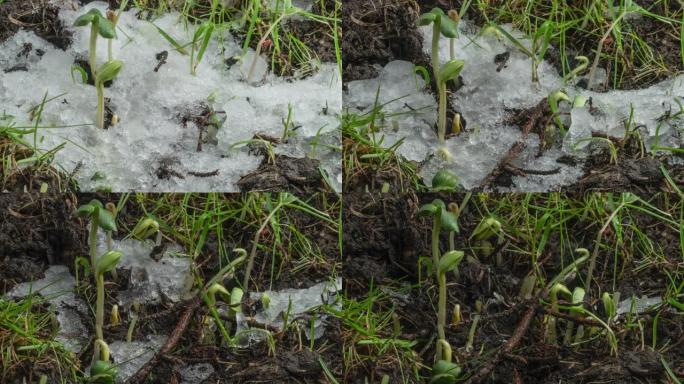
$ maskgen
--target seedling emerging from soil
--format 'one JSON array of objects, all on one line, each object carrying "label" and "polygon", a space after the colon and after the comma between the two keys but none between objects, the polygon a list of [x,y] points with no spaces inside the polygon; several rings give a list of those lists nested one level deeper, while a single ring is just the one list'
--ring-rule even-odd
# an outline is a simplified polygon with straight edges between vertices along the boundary
[{"label": "seedling emerging from soil", "polygon": [[559,90],[549,95],[547,99],[551,110],[553,114],[554,121],[559,130],[560,130],[561,134],[565,134],[565,129],[559,115],[559,105],[561,101],[565,101],[570,102],[568,95],[560,90]]},{"label": "seedling emerging from soil", "polygon": [[[580,287],[575,287],[572,293],[572,305],[568,309],[569,313],[583,314],[583,303],[585,295],[585,290]],[[563,343],[566,345],[570,345],[573,341],[574,322],[568,321]],[[584,332],[584,328],[582,324],[580,324],[577,330],[574,342],[579,342],[583,338]]]},{"label": "seedling emerging from soil", "polygon": [[73,25],[78,27],[91,25],[91,30],[89,50],[89,64],[93,75],[96,79],[97,75],[96,69],[97,67],[96,59],[97,45],[97,37],[99,35],[106,39],[111,39],[116,38],[116,29],[113,23],[105,17],[102,14],[98,9],[91,9],[89,12],[77,18]]},{"label": "seedling emerging from soil", "polygon": [[90,267],[94,270],[96,262],[97,252],[97,229],[101,228],[105,231],[116,231],[116,227],[115,220],[111,213],[105,209],[100,201],[96,200],[92,200],[91,202],[78,208],[76,214],[81,217],[88,217],[91,221],[90,226],[89,239]]},{"label": "seedling emerging from soil", "polygon": [[97,124],[99,128],[104,128],[104,120],[105,116],[104,109],[104,84],[116,78],[123,67],[123,62],[118,60],[114,60],[106,63],[98,69],[98,73],[95,78],[95,84],[97,91],[98,102],[97,107]]},{"label": "seedling emerging from soil", "polygon": [[461,367],[452,362],[452,350],[450,344],[443,339],[437,340],[437,345],[444,350],[443,358],[439,360],[433,365],[431,377],[429,383],[432,384],[454,384],[461,372]]},{"label": "seedling emerging from soil", "polygon": [[[439,141],[442,146],[445,144],[446,126],[446,107],[447,99],[446,91],[447,87],[446,85],[448,81],[458,78],[464,66],[465,62],[461,60],[451,60],[444,64],[440,69],[437,77],[439,93],[439,109],[438,132]],[[443,149],[447,155],[446,149]]]},{"label": "seedling emerging from soil", "polygon": [[[116,11],[107,11],[107,18],[112,24],[115,31],[119,19],[122,12],[128,4],[129,0],[122,0],[119,9]],[[111,61],[113,60],[113,51],[112,49],[113,39],[109,38],[108,41],[108,60]]]},{"label": "seedling emerging from soil", "polygon": [[96,349],[100,350],[99,358],[94,361],[90,369],[90,377],[89,382],[97,384],[113,384],[116,378],[118,372],[115,366],[109,362],[110,354],[108,345],[103,340],[99,339],[95,341]]},{"label": "seedling emerging from soil", "polygon": [[447,170],[439,170],[435,175],[432,180],[432,191],[437,192],[454,192],[459,186],[459,181],[457,176],[451,172]]},{"label": "seedling emerging from soil", "polygon": [[551,39],[556,28],[556,24],[548,19],[537,29],[532,39],[532,45],[530,50],[525,45],[503,28],[493,23],[489,25],[510,41],[522,52],[532,60],[532,81],[537,84],[539,83],[538,68],[539,65],[542,61],[550,45]]},{"label": "seedling emerging from soil", "polygon": [[431,60],[433,73],[439,82],[438,71],[440,67],[439,52],[439,44],[440,36],[443,35],[448,38],[457,38],[457,23],[448,18],[440,8],[433,8],[431,11],[420,16],[418,23],[420,26],[433,25],[433,30],[431,52]]},{"label": "seedling emerging from soil", "polygon": [[102,330],[104,323],[104,274],[113,270],[117,265],[122,257],[122,253],[117,251],[109,251],[100,257],[97,261],[94,268],[97,288],[96,311],[96,335],[98,339],[104,339]]},{"label": "seedling emerging from soil", "polygon": [[131,237],[141,241],[148,238],[153,235],[159,233],[159,223],[155,220],[149,217],[143,219],[139,221],[131,232]]},{"label": "seedling emerging from soil", "polygon": [[[560,283],[556,283],[551,289],[549,294],[551,302],[551,310],[557,313],[559,309],[558,298],[559,293],[566,294],[569,298],[572,294],[567,287]],[[557,321],[556,317],[551,315],[547,315],[546,327],[544,339],[547,344],[557,345],[556,321]]]},{"label": "seedling emerging from soil", "polygon": [[[428,215],[433,216],[432,243],[432,265],[439,287],[439,296],[438,319],[438,338],[442,340],[446,340],[444,329],[446,321],[446,273],[455,270],[465,254],[461,251],[452,250],[442,257],[439,248],[439,234],[443,228],[450,232],[454,232],[458,231],[457,217],[447,209],[442,200],[436,199],[432,203],[424,205],[420,208],[419,215]],[[436,360],[442,359],[441,348],[441,344],[437,343]]]}]

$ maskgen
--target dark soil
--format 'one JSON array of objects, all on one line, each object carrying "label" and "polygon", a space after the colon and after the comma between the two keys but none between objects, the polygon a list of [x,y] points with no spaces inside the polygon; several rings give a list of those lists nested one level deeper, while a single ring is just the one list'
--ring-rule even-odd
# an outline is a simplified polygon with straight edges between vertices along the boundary
[{"label": "dark soil", "polygon": [[65,50],[71,45],[72,39],[72,34],[68,31],[63,23],[58,17],[59,9],[52,5],[46,0],[23,1],[21,0],[8,0],[0,3],[0,44],[12,36],[21,28],[27,29],[32,31],[52,44],[57,48]]},{"label": "dark soil", "polygon": [[[430,255],[431,220],[416,216],[421,205],[432,201],[437,195],[416,195],[348,193],[344,197],[344,273],[348,297],[360,300],[368,295],[371,284],[377,289],[384,287],[405,287],[418,282],[417,262],[419,257]],[[462,362],[465,373],[472,374],[510,337],[530,303],[517,298],[520,281],[530,272],[529,259],[517,255],[513,249],[525,246],[525,240],[513,238],[494,248],[493,257],[461,263],[459,279],[449,287],[447,309],[460,304],[465,324],[447,327],[447,337],[454,348],[455,358]],[[600,380],[612,383],[655,383],[666,380],[659,353],[641,349],[641,342],[636,333],[617,330],[619,347],[618,357],[610,356],[608,345],[603,338],[576,348],[550,346],[543,343],[542,313],[537,313],[520,344],[498,364],[484,383],[544,383],[573,382],[582,383]],[[437,332],[433,329],[436,320],[436,291],[428,284],[414,286],[404,295],[390,295],[389,302],[375,304],[378,310],[390,304],[398,316],[402,333],[391,337],[418,342],[413,348],[416,353],[415,358],[427,366],[431,366],[434,350],[431,341]],[[556,233],[550,237],[544,253],[540,256],[542,272],[548,276],[554,276],[561,268],[557,253],[563,244],[590,244],[598,229],[596,224],[581,219],[569,224],[569,238],[561,240]],[[391,353],[349,370],[343,382],[362,383],[369,378],[376,383],[385,374],[390,375],[390,382],[402,382],[407,377],[412,377],[410,371]],[[623,298],[633,294],[643,294],[657,285],[658,271],[651,269],[653,276],[650,280],[642,271],[638,277],[630,265],[620,265],[622,285],[618,288]],[[664,253],[678,254],[678,235],[647,215],[637,217],[637,225],[654,239],[663,238]],[[676,313],[662,310],[657,326],[659,343],[663,339],[660,331],[677,343],[682,343],[684,331]],[[468,246],[468,237],[481,218],[471,199],[470,208],[463,212],[459,221],[461,232],[456,237],[457,248]],[[486,303],[476,334],[474,353],[466,353],[464,349],[476,299]],[[675,372],[684,370],[682,348],[671,348],[663,355]],[[611,272],[599,273],[599,286],[611,291]],[[602,270],[612,271],[612,250],[608,249]],[[652,329],[655,313],[642,315],[645,329]],[[462,196],[440,195],[445,202],[461,202]],[[531,196],[531,204],[545,204],[546,196]],[[650,345],[651,332],[644,332],[645,345]],[[441,237],[441,249],[447,249],[446,236]],[[504,264],[498,265],[493,261],[499,253]],[[501,301],[492,300],[495,294],[504,296]],[[658,207],[660,199],[655,199],[654,204]]]},{"label": "dark soil", "polygon": [[289,191],[296,194],[305,196],[318,191],[327,191],[325,182],[319,168],[319,160],[307,158],[295,158],[282,155],[275,155],[275,161],[271,162],[267,155],[264,159],[259,168],[251,173],[244,176],[238,181],[238,186],[242,192],[257,191]]},{"label": "dark soil", "polygon": [[417,20],[420,14],[418,2],[411,0],[387,0],[375,1],[352,0],[343,2],[342,11],[342,28],[344,32],[341,48],[344,53],[343,68],[343,77],[345,82],[376,77],[378,73],[377,66],[383,66],[392,60],[406,60],[422,66],[429,67],[429,60],[422,50],[422,37],[419,33],[416,26]]},{"label": "dark soil", "polygon": [[[329,318],[325,337],[316,341],[317,350],[309,351],[307,342],[302,345],[294,329],[276,335],[276,355],[269,355],[266,345],[261,344],[249,349],[218,348],[215,344],[201,342],[203,318],[209,313],[203,304],[192,313],[191,320],[173,353],[162,356],[159,363],[154,366],[146,382],[178,382],[180,369],[187,364],[206,362],[214,366],[215,372],[207,382],[226,383],[252,383],[261,381],[265,376],[273,383],[319,383],[325,378],[320,361],[324,361],[332,372],[341,372],[341,351],[334,347],[339,339],[339,321]],[[119,201],[122,196],[117,194],[82,194],[77,197],[21,194],[6,194],[0,196],[0,295],[18,283],[42,277],[49,264],[65,264],[73,270],[74,257],[88,254],[86,243],[87,229],[85,220],[78,219],[72,214],[76,207],[95,198],[104,203]],[[334,229],[309,215],[294,211],[287,213],[290,223],[313,242],[329,260],[312,268],[272,270],[270,249],[274,234],[263,231],[260,242],[264,245],[264,252],[258,250],[252,275],[253,284],[250,288],[256,290],[306,287],[330,277],[339,257],[338,236]],[[204,251],[196,258],[197,272],[207,280],[219,270],[218,246],[249,248],[257,224],[247,224],[237,218],[222,223],[225,238],[217,239],[214,231],[210,231],[205,241]],[[142,305],[133,339],[139,340],[150,334],[169,334],[176,326],[185,305],[163,302],[159,305]],[[119,212],[117,220],[120,229],[133,227],[144,213],[141,206],[130,199]],[[130,308],[120,308],[122,323],[116,326],[105,325],[105,339],[124,339],[130,319]],[[115,302],[119,291],[126,288],[129,283],[124,272],[120,273],[118,280],[107,279],[107,309]],[[333,194],[308,197],[305,201],[318,209],[323,210],[337,199]],[[203,206],[203,202],[191,197],[186,201],[183,195],[166,195],[165,200],[171,204],[185,204],[189,207]],[[83,280],[78,294],[93,305],[95,300],[91,281]],[[89,346],[78,355],[82,367],[89,364],[92,351]],[[15,370],[18,379],[32,372],[32,367]],[[280,233],[285,248],[289,247],[290,235],[286,230]],[[93,334],[91,318],[84,315],[84,322]],[[224,195],[225,200],[241,199],[241,195]],[[250,312],[251,304],[245,295],[245,310]],[[123,238],[127,232],[121,229],[114,237]],[[242,280],[242,272],[236,275],[236,280]],[[8,382],[16,382],[11,376]],[[328,212],[335,217],[337,212]],[[220,338],[217,332],[213,339]],[[147,205],[146,210],[155,209]]]},{"label": "dark soil", "polygon": [[59,264],[72,265],[75,257],[87,253],[87,248],[83,242],[85,235],[85,228],[71,216],[77,202],[74,198],[66,196],[53,196],[41,194],[0,194],[0,294],[4,294],[16,284],[42,277],[43,271],[51,264]]}]

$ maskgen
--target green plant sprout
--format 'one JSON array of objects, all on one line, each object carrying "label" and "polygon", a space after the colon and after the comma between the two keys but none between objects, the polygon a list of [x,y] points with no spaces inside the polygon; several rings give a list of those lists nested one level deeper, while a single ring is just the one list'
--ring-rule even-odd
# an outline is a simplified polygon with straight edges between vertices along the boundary
[{"label": "green plant sprout", "polygon": [[452,349],[449,343],[443,339],[437,340],[437,344],[444,352],[442,358],[433,365],[429,384],[454,384],[462,371],[460,366],[452,362]]},{"label": "green plant sprout", "polygon": [[110,351],[106,342],[101,339],[97,339],[95,342],[96,347],[100,350],[98,357],[93,363],[90,368],[90,375],[89,382],[96,384],[113,384],[118,373],[115,365],[110,362]]},{"label": "green plant sprout", "polygon": [[90,220],[89,243],[90,265],[93,270],[96,264],[97,252],[97,231],[99,227],[105,231],[116,231],[116,225],[115,220],[111,213],[105,209],[100,201],[96,200],[92,200],[91,202],[78,208],[75,214],[80,217],[88,217]]},{"label": "green plant sprout", "polygon": [[[572,292],[571,299],[571,305],[567,309],[570,313],[581,314],[583,309],[584,300],[585,294],[585,290],[581,287],[575,287]],[[570,345],[573,341],[574,322],[570,321],[567,321],[567,325],[563,343],[566,345]],[[577,329],[576,334],[574,340],[575,343],[581,341],[584,335],[584,327],[581,323]]]},{"label": "green plant sprout", "polygon": [[438,81],[438,71],[440,67],[439,52],[439,44],[440,36],[443,35],[448,38],[457,38],[457,24],[452,20],[447,17],[441,9],[436,7],[429,12],[421,15],[418,21],[418,26],[426,26],[432,24],[433,28],[431,51],[431,62],[434,76]]},{"label": "green plant sprout", "polygon": [[98,73],[95,77],[95,84],[97,91],[98,102],[97,103],[97,123],[98,127],[103,129],[105,116],[104,107],[104,84],[116,78],[120,72],[123,66],[123,62],[119,60],[113,60],[104,64],[98,69]]},{"label": "green plant sprout", "polygon": [[140,241],[146,239],[155,234],[159,233],[159,223],[152,218],[147,217],[140,220],[133,229],[130,234],[130,236]]},{"label": "green plant sprout", "polygon": [[535,33],[532,37],[532,45],[530,50],[520,41],[503,28],[494,23],[490,24],[487,29],[492,29],[498,32],[498,35],[503,35],[523,53],[529,57],[532,61],[531,67],[532,77],[532,82],[535,84],[539,84],[538,66],[542,61],[549,47],[552,36],[557,27],[555,23],[547,19],[540,27],[536,29]]},{"label": "green plant sprout", "polygon": [[[118,11],[110,11],[112,10],[107,11],[107,18],[112,24],[115,31],[121,14],[127,5],[130,0],[123,0],[120,4]],[[111,61],[113,60],[113,39],[109,38],[108,41],[108,60]]]},{"label": "green plant sprout", "polygon": [[448,170],[440,170],[433,176],[432,183],[432,192],[453,192],[457,190],[460,186],[458,177],[455,174]]},{"label": "green plant sprout", "polygon": [[[207,48],[214,31],[215,27],[213,23],[208,21],[199,26],[195,32],[191,43],[190,64],[190,71],[193,76],[196,76],[197,67],[198,67],[202,60]],[[197,57],[195,54],[198,42],[202,42],[197,53]]]},{"label": "green plant sprout", "polygon": [[560,118],[559,113],[559,105],[561,101],[571,102],[568,95],[562,91],[558,90],[550,94],[547,98],[548,103],[552,113],[554,121],[559,130],[560,130],[561,134],[565,134],[565,128]]},{"label": "green plant sprout", "polygon": [[576,56],[575,58],[579,63],[574,69],[564,76],[563,80],[564,84],[567,84],[570,80],[574,79],[577,75],[587,69],[589,61],[589,59],[585,56]]},{"label": "green plant sprout", "polygon": [[96,59],[97,47],[97,39],[98,35],[106,39],[111,39],[116,38],[116,29],[113,23],[105,17],[102,14],[98,9],[91,9],[90,11],[76,19],[73,25],[79,27],[91,25],[91,29],[89,49],[89,63],[94,79],[97,75],[96,69],[97,67]]},{"label": "green plant sprout", "polygon": [[445,157],[449,157],[448,151],[444,147],[445,144],[446,128],[447,97],[446,92],[447,87],[446,85],[448,81],[458,78],[465,64],[464,60],[450,60],[441,67],[437,76],[439,94],[438,127],[438,135],[442,148],[441,152]]},{"label": "green plant sprout", "polygon": [[[494,237],[498,237],[499,241],[503,238],[502,225],[500,221],[493,217],[486,217],[481,220],[473,231],[469,239],[469,240],[473,242],[474,248],[479,254],[485,257],[490,256],[494,248],[490,240]],[[498,255],[497,253],[496,264],[499,266],[503,264],[503,257],[500,252]]]},{"label": "green plant sprout", "polygon": [[[558,297],[559,293],[570,297],[572,294],[564,284],[557,283],[552,286],[549,293],[551,304],[551,310],[555,312],[559,312],[559,308]],[[547,344],[556,345],[557,343],[557,335],[556,326],[557,318],[552,315],[546,315],[546,326],[544,335],[544,339]]]},{"label": "green plant sprout", "polygon": [[113,270],[117,265],[122,257],[122,253],[118,251],[108,251],[97,260],[94,269],[97,289],[96,308],[96,322],[95,326],[96,330],[96,337],[99,339],[104,340],[103,336],[104,314],[104,274]]},{"label": "green plant sprout", "polygon": [[[457,217],[447,209],[443,201],[436,198],[433,202],[422,206],[419,211],[419,216],[433,216],[432,241],[432,267],[439,286],[438,320],[437,325],[439,339],[446,340],[444,329],[446,321],[446,278],[445,276],[447,272],[456,270],[464,254],[462,251],[451,250],[442,257],[439,247],[439,235],[442,229],[452,232],[458,232]],[[436,351],[436,361],[442,358],[441,344],[437,344]]]}]

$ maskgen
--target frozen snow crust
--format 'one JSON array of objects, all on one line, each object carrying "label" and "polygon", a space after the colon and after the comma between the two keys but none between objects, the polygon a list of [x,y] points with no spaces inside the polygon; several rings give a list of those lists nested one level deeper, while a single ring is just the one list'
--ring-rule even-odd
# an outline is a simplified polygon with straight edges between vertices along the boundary
[{"label": "frozen snow crust", "polygon": [[[383,105],[382,130],[376,137],[387,148],[404,139],[397,152],[405,158],[422,164],[421,175],[429,186],[436,171],[446,168],[457,174],[466,189],[478,188],[522,134],[520,127],[505,125],[510,110],[523,110],[533,107],[553,92],[563,89],[571,100],[578,94],[592,100],[591,114],[588,107],[571,109],[567,102],[560,105],[568,135],[537,157],[540,140],[538,135],[530,133],[525,140],[526,148],[511,164],[522,169],[544,171],[559,170],[550,175],[513,176],[512,191],[543,192],[574,184],[583,174],[583,161],[599,144],[588,141],[592,131],[622,138],[633,106],[634,110],[632,126],[637,126],[649,149],[655,146],[680,148],[683,144],[684,120],[657,121],[669,111],[676,113],[684,99],[684,75],[665,81],[646,89],[600,93],[578,88],[570,83],[566,85],[551,65],[544,61],[539,66],[540,86],[534,86],[531,80],[531,60],[507,40],[493,36],[478,36],[479,30],[465,20],[459,24],[459,37],[456,42],[456,58],[466,61],[461,75],[465,85],[454,94],[452,107],[461,113],[467,124],[467,131],[448,139],[446,145],[454,158],[449,162],[435,155],[439,142],[434,128],[437,121],[437,99],[426,90],[426,85],[420,75],[414,75],[414,63],[402,61],[388,62],[377,79],[350,81],[345,98],[345,107],[352,112],[367,112],[372,109],[377,89],[380,85],[379,105]],[[440,59],[443,64],[449,59],[449,40],[442,37],[440,44]],[[494,57],[505,52],[511,52],[506,65],[498,72]],[[430,54],[431,27],[423,27],[425,53]],[[579,164],[572,166],[558,162],[560,157],[572,155]],[[515,37],[522,38],[524,34],[504,25]]]},{"label": "frozen snow crust", "polygon": [[[250,50],[241,61],[229,66],[225,61],[242,55],[241,46],[227,30],[218,42],[215,34],[194,77],[190,73],[190,58],[175,51],[151,23],[136,18],[133,10],[121,14],[117,39],[113,44],[114,58],[124,62],[124,68],[112,86],[104,90],[121,122],[107,130],[100,130],[94,124],[96,112],[96,89],[82,84],[78,72],[74,83],[70,74],[76,57],[87,58],[90,28],[73,28],[74,42],[68,52],[60,51],[31,32],[21,31],[0,46],[0,113],[14,116],[17,126],[33,126],[29,110],[40,103],[46,91],[48,99],[60,96],[45,105],[37,138],[38,148],[46,151],[65,144],[55,155],[56,163],[70,173],[77,169],[76,178],[83,191],[110,189],[114,191],[237,191],[236,182],[244,175],[256,169],[263,158],[253,154],[243,145],[231,148],[234,144],[251,139],[257,133],[281,138],[289,104],[292,108],[292,127],[296,127],[294,140],[301,148],[277,147],[275,152],[320,158],[336,189],[341,172],[339,151],[312,150],[311,142],[327,141],[339,146],[339,114],[341,110],[341,82],[337,63],[321,63],[316,73],[306,79],[285,79],[270,73],[266,59],[259,57],[252,85],[243,80],[255,53]],[[192,122],[183,129],[179,116],[201,102],[226,113],[227,119],[216,135],[217,144],[204,144],[201,152],[197,152],[198,129]],[[153,22],[183,44],[191,40],[195,26],[184,26],[178,13],[171,12]],[[80,15],[93,8],[105,11],[107,3],[97,1],[75,10],[63,5],[59,15],[68,26]],[[107,40],[98,38],[98,66],[107,58]],[[156,73],[157,53],[168,50],[168,58]],[[161,165],[174,171],[170,177],[160,179],[156,173]],[[28,56],[18,55],[26,43],[32,44],[33,50]],[[28,71],[3,72],[20,64],[28,66]],[[219,174],[212,176],[196,176],[189,173],[213,173],[216,169]],[[33,143],[33,135],[24,140]]]}]

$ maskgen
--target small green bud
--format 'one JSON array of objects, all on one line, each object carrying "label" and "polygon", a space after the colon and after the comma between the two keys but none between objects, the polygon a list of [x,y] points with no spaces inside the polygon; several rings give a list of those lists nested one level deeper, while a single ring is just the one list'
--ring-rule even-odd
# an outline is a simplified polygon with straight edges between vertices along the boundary
[{"label": "small green bud", "polygon": [[465,64],[464,60],[450,60],[441,66],[438,77],[440,81],[445,83],[449,81],[457,78],[460,74]]},{"label": "small green bud", "polygon": [[457,379],[461,372],[461,367],[453,362],[449,362],[444,360],[438,360],[434,365],[432,369],[432,374],[429,383],[432,384],[451,384],[455,383]]},{"label": "small green bud", "polygon": [[159,231],[159,223],[155,220],[149,217],[140,220],[136,225],[132,231],[131,236],[139,240],[145,239],[155,234]]},{"label": "small green bud", "polygon": [[265,293],[263,293],[260,299],[262,304],[262,306],[264,309],[268,309],[270,305],[271,300],[269,295]]},{"label": "small green bud", "polygon": [[499,221],[492,217],[488,217],[483,219],[477,226],[471,235],[471,239],[478,241],[485,240],[498,235],[501,231],[502,226]]},{"label": "small green bud", "polygon": [[464,256],[464,252],[457,250],[453,250],[446,253],[441,257],[439,261],[438,270],[440,274],[445,274],[456,269],[460,263]]},{"label": "small green bud", "polygon": [[223,295],[226,297],[230,296],[229,292],[227,291],[225,287],[218,283],[214,283],[207,291],[207,296],[209,300],[209,304],[213,306],[216,302],[216,297],[215,299],[216,293],[218,293]]},{"label": "small green bud", "polygon": [[98,86],[103,84],[116,78],[121,70],[123,66],[123,62],[119,60],[113,60],[104,64],[98,69],[97,74],[96,81]]},{"label": "small green bud", "polygon": [[242,300],[244,293],[242,289],[238,287],[234,287],[231,292],[230,296],[229,305],[232,312],[237,313],[241,313],[242,311]]},{"label": "small green bud", "polygon": [[96,360],[92,365],[90,369],[90,382],[96,384],[113,384],[117,375],[117,371],[116,366],[107,361],[101,360]]},{"label": "small green bud", "polygon": [[114,269],[117,265],[122,257],[122,253],[118,251],[109,251],[103,255],[97,260],[96,265],[96,274],[101,275]]},{"label": "small green bud", "polygon": [[604,292],[602,296],[602,299],[604,310],[607,316],[609,321],[613,319],[615,317],[616,311],[616,306],[614,301],[612,297],[608,292]]},{"label": "small green bud", "polygon": [[451,192],[455,190],[459,185],[459,179],[455,174],[448,170],[439,170],[435,175],[432,180],[432,190],[436,192],[447,191]]}]

